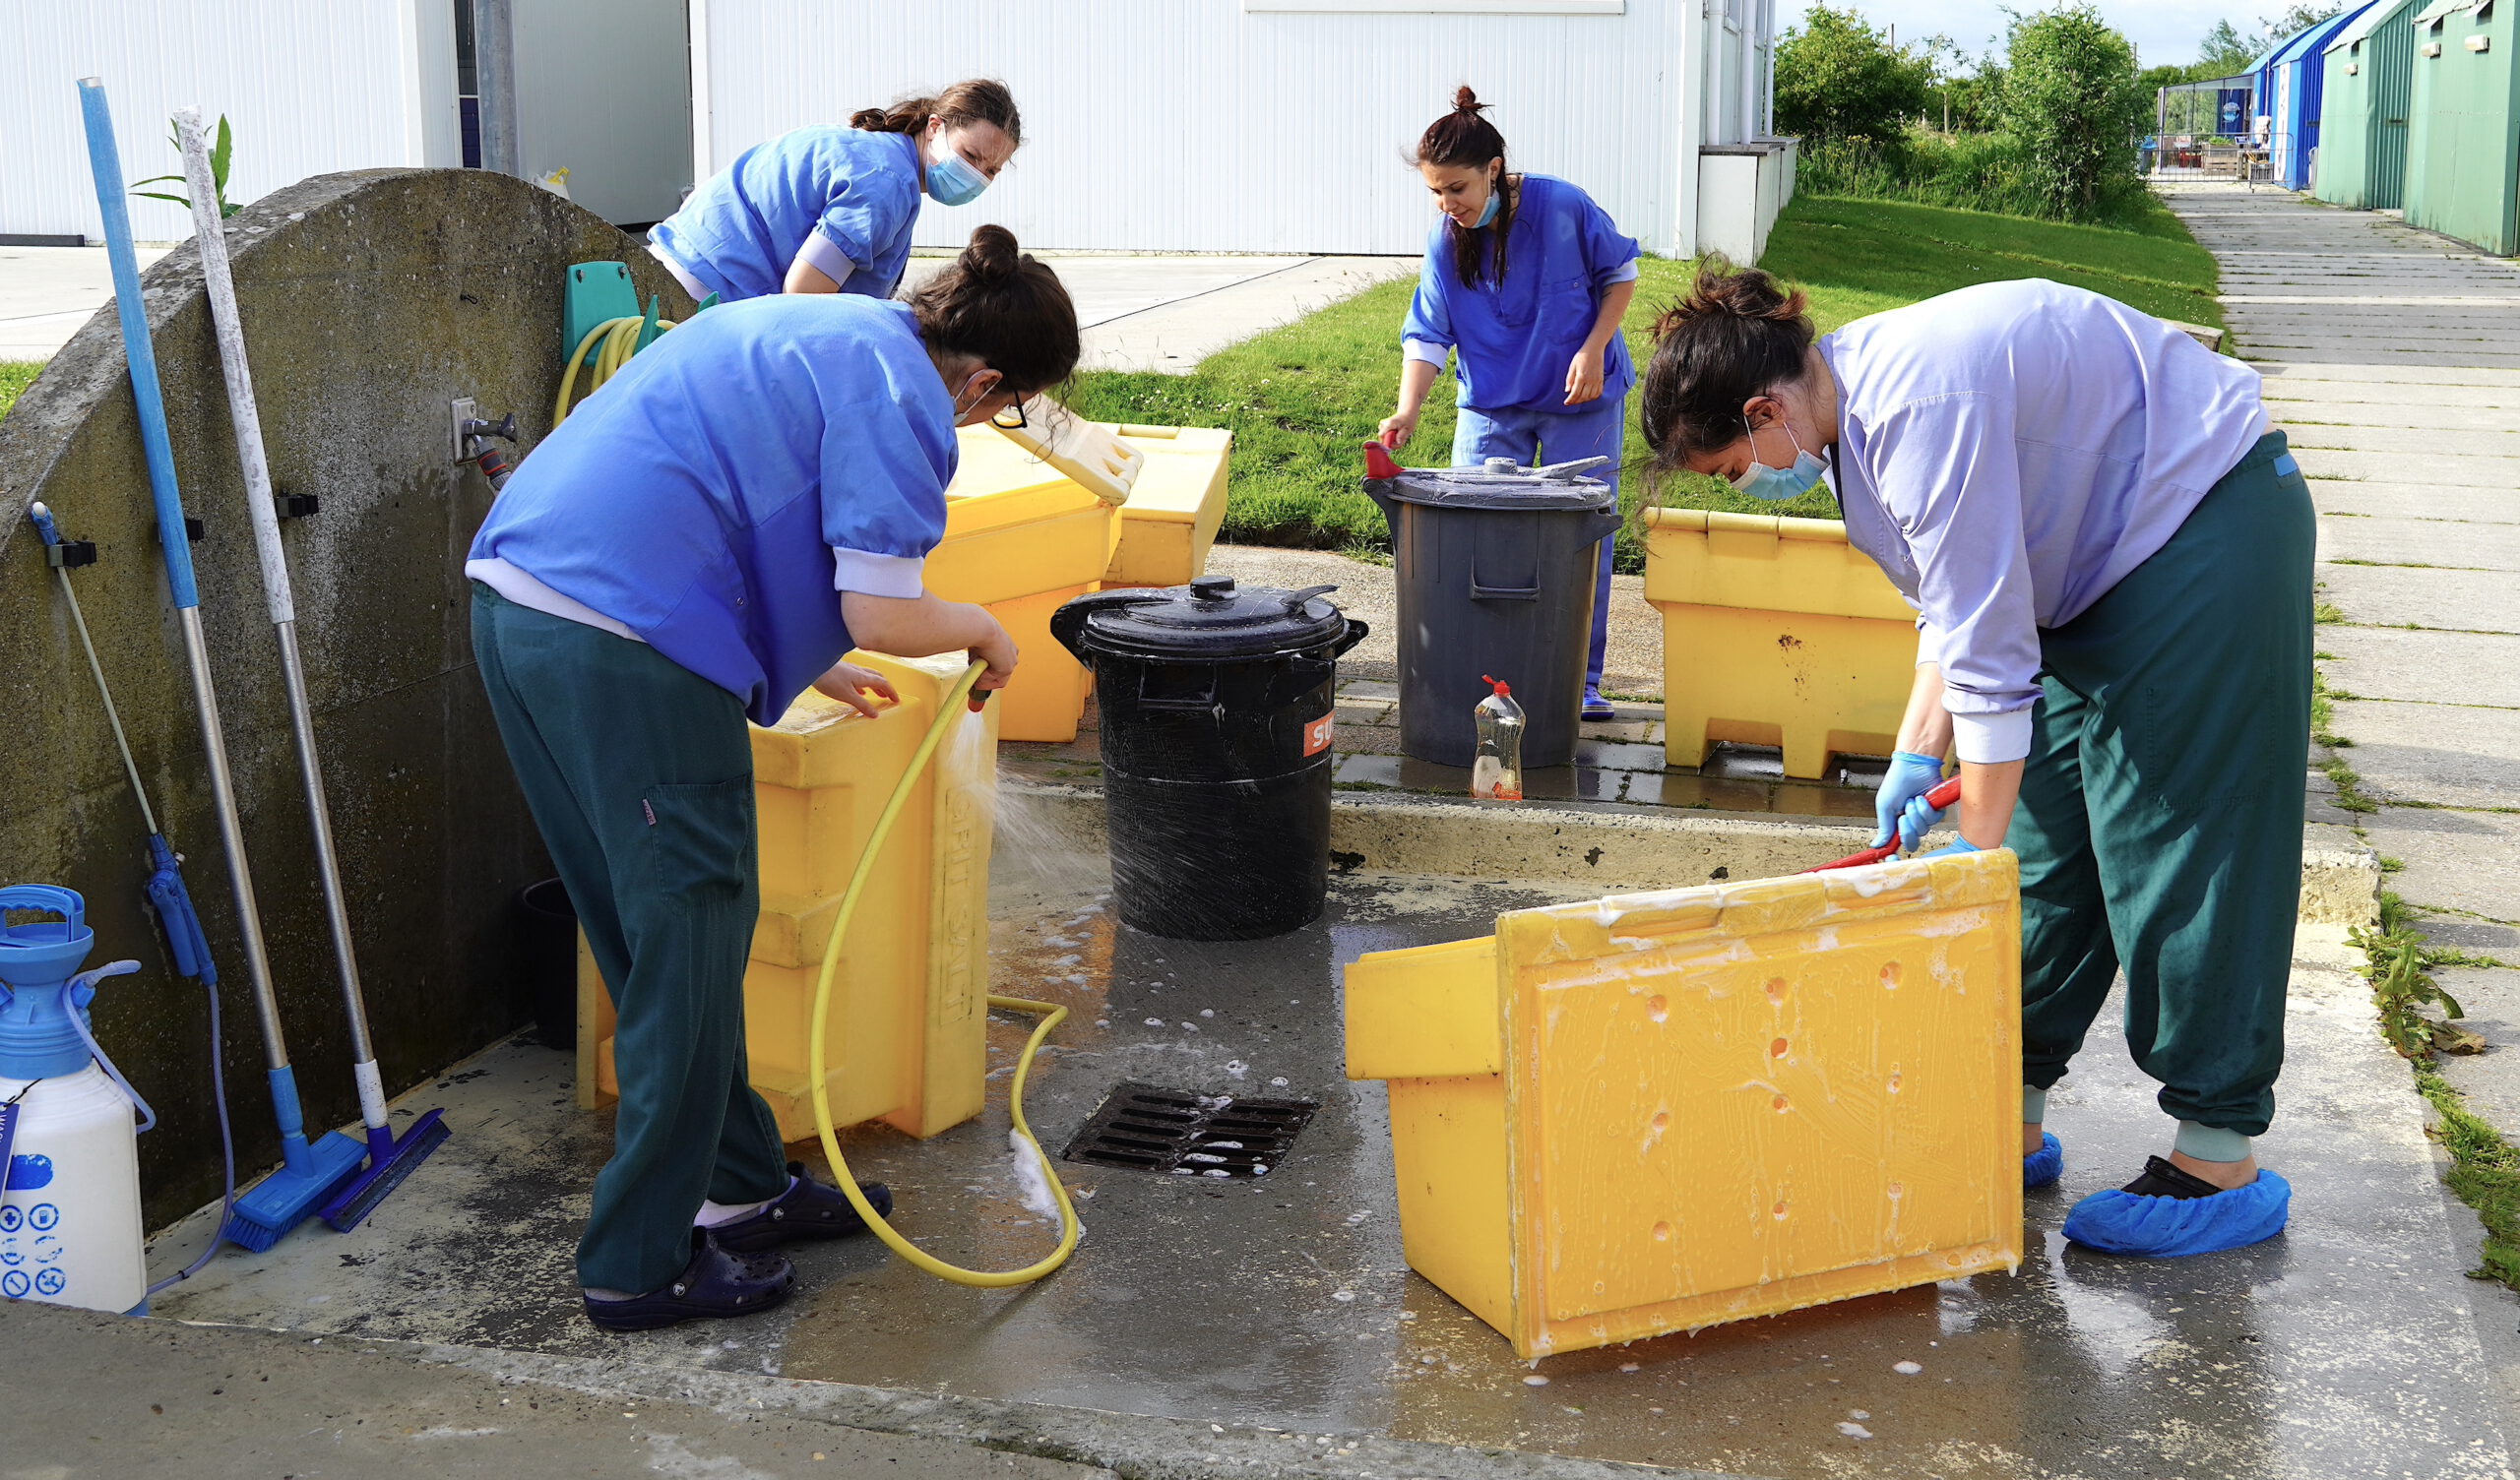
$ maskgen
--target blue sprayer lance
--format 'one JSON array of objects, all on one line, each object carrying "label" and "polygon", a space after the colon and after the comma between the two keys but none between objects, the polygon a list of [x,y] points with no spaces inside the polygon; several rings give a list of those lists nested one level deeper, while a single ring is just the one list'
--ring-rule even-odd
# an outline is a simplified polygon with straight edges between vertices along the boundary
[{"label": "blue sprayer lance", "polygon": [[450,1135],[439,1110],[425,1112],[399,1141],[393,1133],[364,1003],[295,628],[292,585],[275,511],[278,499],[269,468],[228,257],[211,153],[198,109],[178,110],[174,123],[184,161],[206,293],[209,299],[269,612],[274,625],[291,728],[312,829],[312,844],[351,1039],[354,1076],[369,1165],[322,1206],[322,1216],[339,1231],[353,1229]]},{"label": "blue sprayer lance", "polygon": [[79,82],[86,135],[113,278],[115,298],[167,581],[184,644],[237,916],[242,953],[266,1047],[267,1070],[284,1163],[235,1202],[224,1234],[249,1251],[267,1249],[302,1221],[359,1172],[364,1150],[358,1141],[337,1133],[309,1144],[265,945],[208,655],[190,546],[130,228],[122,167],[102,82],[92,77]]}]

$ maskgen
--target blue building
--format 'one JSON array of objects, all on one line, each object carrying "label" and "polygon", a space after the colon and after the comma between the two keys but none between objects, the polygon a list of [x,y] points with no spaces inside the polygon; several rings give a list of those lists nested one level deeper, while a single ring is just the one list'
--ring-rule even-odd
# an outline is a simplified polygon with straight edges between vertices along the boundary
[{"label": "blue building", "polygon": [[2310,186],[2313,159],[2318,144],[2324,81],[2324,53],[2329,42],[2368,8],[2366,2],[2310,27],[2276,46],[2257,68],[2256,104],[2265,126],[2260,130],[2274,181],[2289,189],[2305,190]]}]

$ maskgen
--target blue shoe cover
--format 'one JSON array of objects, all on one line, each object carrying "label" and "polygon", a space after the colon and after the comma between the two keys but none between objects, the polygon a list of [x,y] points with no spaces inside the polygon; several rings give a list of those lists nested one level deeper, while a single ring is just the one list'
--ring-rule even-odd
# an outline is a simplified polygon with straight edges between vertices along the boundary
[{"label": "blue shoe cover", "polygon": [[2206,1197],[2189,1199],[2107,1191],[2085,1198],[2070,1210],[2061,1230],[2068,1240],[2102,1252],[2138,1257],[2174,1258],[2237,1248],[2258,1243],[2284,1230],[2288,1221],[2291,1188],[2283,1176],[2262,1169],[2254,1184]]},{"label": "blue shoe cover", "polygon": [[2025,1191],[2041,1189],[2055,1183],[2061,1177],[2062,1163],[2061,1143],[2053,1134],[2043,1132],[2043,1142],[2040,1151],[2023,1156],[2023,1187]]}]

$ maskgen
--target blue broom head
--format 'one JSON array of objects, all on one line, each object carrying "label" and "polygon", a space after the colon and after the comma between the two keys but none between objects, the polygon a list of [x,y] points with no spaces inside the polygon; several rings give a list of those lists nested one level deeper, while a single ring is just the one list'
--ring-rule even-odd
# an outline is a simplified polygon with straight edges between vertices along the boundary
[{"label": "blue broom head", "polygon": [[308,1166],[302,1171],[284,1165],[236,1198],[221,1234],[227,1241],[253,1253],[268,1250],[312,1214],[358,1173],[366,1153],[360,1141],[337,1131],[308,1145]]},{"label": "blue broom head", "polygon": [[348,1232],[355,1228],[452,1134],[442,1119],[442,1109],[431,1109],[420,1116],[398,1141],[380,1130],[373,1135],[391,1149],[380,1148],[368,1163],[322,1210],[323,1219],[338,1232]]}]

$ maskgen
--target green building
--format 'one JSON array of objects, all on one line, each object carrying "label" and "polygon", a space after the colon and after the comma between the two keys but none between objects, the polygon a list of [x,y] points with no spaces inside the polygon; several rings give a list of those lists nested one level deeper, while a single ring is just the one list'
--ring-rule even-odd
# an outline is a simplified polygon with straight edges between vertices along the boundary
[{"label": "green building", "polygon": [[2432,0],[2414,17],[2414,55],[2404,207],[2409,223],[2447,234],[2502,256],[2520,253],[2520,67],[2515,67],[2514,0]]},{"label": "green building", "polygon": [[2407,166],[2410,101],[2415,54],[2415,18],[2427,0],[2377,0],[2329,41],[2324,56],[2324,114],[2313,178],[2314,197],[2351,209],[2393,210],[2402,207]]}]

